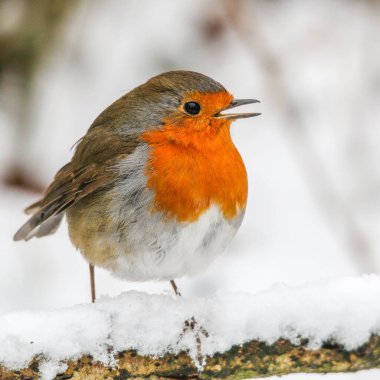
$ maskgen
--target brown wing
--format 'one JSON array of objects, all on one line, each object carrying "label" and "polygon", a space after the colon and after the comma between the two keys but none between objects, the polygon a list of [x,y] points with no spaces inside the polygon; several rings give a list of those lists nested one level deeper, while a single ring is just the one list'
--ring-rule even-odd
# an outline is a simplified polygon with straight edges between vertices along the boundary
[{"label": "brown wing", "polygon": [[44,236],[55,232],[63,216],[63,212],[68,208],[89,194],[112,183],[117,177],[117,171],[112,168],[117,160],[124,158],[127,155],[121,155],[102,164],[91,164],[76,170],[72,168],[72,164],[70,163],[63,167],[57,174],[53,182],[48,189],[43,199],[26,208],[26,212],[32,214],[31,218],[17,231],[14,237],[14,241],[23,240],[27,241],[33,237]]},{"label": "brown wing", "polygon": [[27,213],[33,215],[16,233],[13,240],[28,240],[34,237],[44,236],[55,232],[63,216],[64,211],[84,197],[103,187],[110,185],[116,179],[117,171],[113,169],[115,163],[131,154],[140,142],[136,134],[124,133],[131,118],[126,107],[126,95],[115,102],[98,116],[86,134],[78,143],[72,161],[66,165],[58,172],[43,199],[33,204],[26,209]]}]

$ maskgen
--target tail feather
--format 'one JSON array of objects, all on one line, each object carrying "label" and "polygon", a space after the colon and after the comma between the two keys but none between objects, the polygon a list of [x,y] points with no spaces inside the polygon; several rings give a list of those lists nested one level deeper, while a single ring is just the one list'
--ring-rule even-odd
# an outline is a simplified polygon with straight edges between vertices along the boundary
[{"label": "tail feather", "polygon": [[27,241],[38,233],[37,229],[45,223],[48,222],[50,218],[60,216],[58,215],[54,215],[58,208],[59,208],[59,204],[53,202],[44,207],[36,212],[28,219],[26,223],[24,223],[14,236],[14,241],[18,241],[23,240]]},{"label": "tail feather", "polygon": [[41,210],[41,204],[42,200],[40,200],[27,207],[24,211],[27,215],[30,215],[36,213],[40,208]]},{"label": "tail feather", "polygon": [[31,214],[29,220],[18,230],[14,236],[15,241],[23,240],[27,241],[34,237],[42,237],[54,233],[58,227],[66,210],[85,197],[101,188],[109,185],[118,177],[118,171],[114,170],[115,162],[119,162],[120,157],[125,158],[127,154],[122,154],[101,164],[93,163],[74,170],[71,163],[64,166],[57,174],[53,182],[49,187],[44,197],[30,206],[25,210],[27,214]]},{"label": "tail feather", "polygon": [[54,234],[57,230],[63,218],[64,214],[62,213],[63,214],[55,215],[51,217],[36,228],[30,233],[28,235],[25,240],[26,241],[27,241],[34,237],[38,238]]}]

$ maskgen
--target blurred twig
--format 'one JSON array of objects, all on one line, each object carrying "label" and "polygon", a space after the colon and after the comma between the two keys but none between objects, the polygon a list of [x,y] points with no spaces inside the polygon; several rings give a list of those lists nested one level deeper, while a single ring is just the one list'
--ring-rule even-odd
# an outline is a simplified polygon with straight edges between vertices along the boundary
[{"label": "blurred twig", "polygon": [[260,66],[269,96],[276,106],[276,111],[282,115],[283,123],[289,133],[293,147],[292,151],[297,154],[298,161],[302,166],[312,194],[317,201],[330,223],[337,219],[342,221],[345,229],[345,243],[358,267],[363,272],[371,272],[376,271],[377,265],[372,252],[371,244],[359,226],[353,211],[345,201],[343,196],[337,191],[329,177],[328,173],[315,148],[313,141],[303,123],[301,111],[288,90],[284,79],[281,64],[266,42],[255,21],[255,12],[251,8],[247,9],[243,0],[223,0],[224,7],[227,20],[245,45],[251,56]]},{"label": "blurred twig", "polygon": [[30,96],[33,79],[41,61],[52,48],[57,39],[62,22],[77,0],[1,0],[0,6],[0,89],[2,93],[2,102],[7,104],[3,107],[15,121],[16,129],[16,145],[13,160],[3,181],[9,185],[21,187],[34,191],[40,191],[44,186],[36,182],[23,168],[19,158],[24,152],[24,144],[28,141],[30,109]]},{"label": "blurred twig", "polygon": [[11,72],[23,78],[23,83],[28,84],[34,73],[36,68],[44,54],[53,46],[57,31],[63,19],[77,0],[67,0],[63,1],[57,0],[3,0],[0,4],[0,19],[4,24],[6,19],[13,18],[14,20],[9,26],[0,31],[0,80],[2,80],[5,72]]}]

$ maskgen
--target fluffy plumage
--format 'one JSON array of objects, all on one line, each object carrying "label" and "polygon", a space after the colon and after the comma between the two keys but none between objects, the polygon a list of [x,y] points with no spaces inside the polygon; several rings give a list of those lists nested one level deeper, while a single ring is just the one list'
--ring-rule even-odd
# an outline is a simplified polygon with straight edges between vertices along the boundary
[{"label": "fluffy plumage", "polygon": [[[72,160],[58,172],[43,198],[26,210],[33,215],[16,233],[15,240],[25,240],[54,233],[65,213],[67,217],[71,240],[91,264],[107,268],[123,278],[137,280],[170,279],[205,268],[212,258],[222,251],[234,235],[242,221],[247,197],[247,177],[243,162],[232,142],[229,131],[231,120],[214,116],[230,105],[233,98],[219,83],[201,74],[177,70],[157,76],[120,98],[98,116],[84,137],[78,142]],[[202,111],[197,118],[184,113],[183,103],[193,99],[201,104]]]}]

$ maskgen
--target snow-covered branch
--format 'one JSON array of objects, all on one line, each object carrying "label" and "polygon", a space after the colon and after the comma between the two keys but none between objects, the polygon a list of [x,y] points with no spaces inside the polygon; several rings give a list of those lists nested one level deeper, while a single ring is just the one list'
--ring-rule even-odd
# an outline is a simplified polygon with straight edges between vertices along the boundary
[{"label": "snow-covered branch", "polygon": [[[67,379],[75,378],[76,380],[97,379],[186,379],[191,378],[214,379],[240,379],[257,378],[301,372],[314,373],[349,372],[380,367],[380,336],[372,336],[368,342],[355,350],[347,350],[342,346],[328,342],[318,349],[310,349],[305,341],[295,345],[286,340],[280,340],[271,345],[256,341],[252,341],[232,348],[226,352],[215,354],[208,358],[201,374],[194,362],[187,353],[183,352],[176,355],[168,353],[161,357],[139,355],[135,350],[130,350],[119,353],[115,358],[118,364],[117,366],[110,366],[95,361],[89,356],[85,356],[77,360],[69,360],[56,377],[57,370],[44,364],[43,371],[44,378]],[[18,371],[0,367],[0,379],[5,380],[39,379],[41,374],[39,367],[42,361],[37,358],[30,363],[28,367]]]},{"label": "snow-covered branch", "polygon": [[[280,285],[254,295],[240,293],[236,294],[220,294],[210,299],[196,298],[175,298],[170,295],[152,295],[136,292],[125,293],[115,298],[103,298],[94,305],[79,305],[69,309],[44,312],[18,312],[0,316],[0,379],[34,378],[52,379],[58,374],[64,374],[62,378],[68,378],[75,373],[75,379],[87,378],[91,375],[97,378],[132,376],[181,378],[197,377],[200,351],[205,361],[201,378],[250,378],[295,372],[327,372],[350,371],[380,367],[380,292],[380,277],[375,274],[356,278],[344,278],[293,288]],[[185,322],[194,318],[196,323],[193,329],[185,328]],[[202,343],[197,344],[197,335]]]},{"label": "snow-covered branch", "polygon": [[[206,379],[237,379],[260,378],[275,375],[281,375],[300,372],[317,373],[340,372],[349,372],[380,367],[380,336],[372,336],[368,342],[355,350],[347,350],[342,346],[328,342],[318,349],[309,349],[305,340],[296,346],[287,340],[280,340],[271,345],[256,341],[247,342],[242,345],[235,346],[226,352],[215,354],[207,358],[206,363],[202,371],[201,378]],[[95,361],[89,356],[85,356],[77,360],[69,360],[55,378],[60,379],[125,379],[130,378],[153,379],[173,379],[196,378],[200,376],[197,366],[187,353],[183,352],[176,355],[168,353],[161,357],[139,355],[135,350],[128,350],[120,353],[116,356],[117,366],[110,366]],[[18,371],[0,367],[0,378],[4,380],[39,379],[40,373],[39,367],[43,361],[37,358],[30,363],[28,367]],[[53,378],[58,369],[43,364],[43,372],[45,379]]]}]

